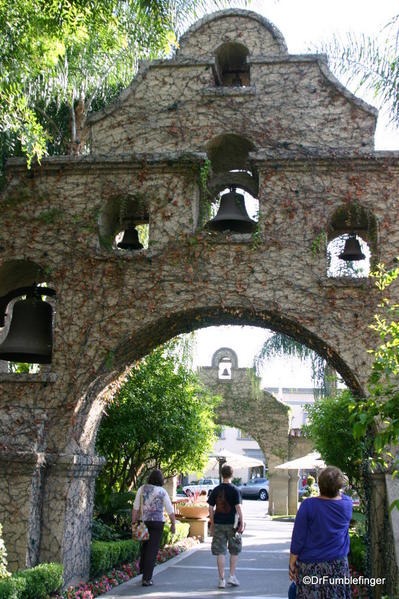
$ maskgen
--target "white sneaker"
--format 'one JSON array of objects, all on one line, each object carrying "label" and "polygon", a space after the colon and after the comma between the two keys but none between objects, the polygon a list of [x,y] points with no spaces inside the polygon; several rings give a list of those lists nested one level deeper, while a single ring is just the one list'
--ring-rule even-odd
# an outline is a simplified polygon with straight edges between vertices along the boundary
[{"label": "white sneaker", "polygon": [[229,585],[235,586],[239,586],[240,584],[236,576],[234,575],[230,575],[227,582],[228,582]]},{"label": "white sneaker", "polygon": [[226,587],[226,583],[224,578],[219,578],[219,581],[218,588],[224,588]]}]

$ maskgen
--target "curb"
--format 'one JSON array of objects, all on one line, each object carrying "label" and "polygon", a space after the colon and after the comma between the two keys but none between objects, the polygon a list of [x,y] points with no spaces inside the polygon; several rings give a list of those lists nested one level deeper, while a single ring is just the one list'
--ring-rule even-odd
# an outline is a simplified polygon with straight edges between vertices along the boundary
[{"label": "curb", "polygon": [[[154,568],[153,577],[179,562],[188,557],[200,549],[203,544],[202,542],[194,547],[168,560],[164,563],[159,565]],[[141,584],[142,580],[142,576],[141,574],[119,585],[113,589],[104,594],[100,595],[97,599],[105,598],[112,599],[117,599],[121,596],[118,593],[119,590],[126,590],[137,585]]]}]

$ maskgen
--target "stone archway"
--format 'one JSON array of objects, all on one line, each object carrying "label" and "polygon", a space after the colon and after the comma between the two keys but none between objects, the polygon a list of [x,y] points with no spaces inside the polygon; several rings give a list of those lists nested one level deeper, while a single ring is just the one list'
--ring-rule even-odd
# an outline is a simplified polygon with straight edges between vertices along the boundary
[{"label": "stone archway", "polygon": [[[210,324],[253,324],[286,333],[319,352],[339,371],[350,388],[361,394],[365,390],[371,358],[366,351],[376,343],[369,326],[379,299],[369,279],[328,279],[323,243],[334,211],[354,198],[376,220],[378,233],[374,252],[389,266],[397,252],[399,183],[397,155],[373,151],[376,111],[349,93],[333,78],[321,56],[289,56],[281,33],[265,19],[249,11],[227,10],[201,20],[183,36],[178,53],[172,59],[146,64],[117,102],[91,118],[90,155],[79,157],[59,156],[46,159],[27,172],[24,160],[11,159],[8,164],[8,184],[2,196],[1,242],[1,272],[11,279],[0,284],[2,289],[23,287],[23,274],[10,273],[9,263],[19,259],[37,264],[56,293],[54,316],[54,345],[51,369],[30,375],[0,374],[0,515],[12,568],[31,566],[40,561],[64,561],[66,581],[87,576],[94,480],[101,463],[94,451],[95,435],[107,394],[111,393],[125,366],[176,334]],[[209,171],[206,150],[217,137],[232,135],[249,141],[245,158],[251,170],[251,191],[259,196],[259,220],[256,234],[212,233],[203,228],[209,204],[205,180]],[[249,85],[238,87],[216,85],[214,74],[215,54],[221,41],[244,44],[248,51]],[[110,237],[121,228],[127,206],[129,221],[149,224],[149,248],[130,252],[118,250]],[[228,163],[228,172],[236,171],[234,163]]]},{"label": "stone archway", "polygon": [[[275,466],[289,459],[289,408],[277,400],[274,396],[260,388],[260,379],[256,375],[254,369],[244,368],[239,368],[236,354],[229,348],[221,348],[214,353],[211,366],[200,366],[199,375],[206,388],[216,395],[223,397],[223,401],[218,408],[217,413],[218,423],[240,429],[251,435],[258,443],[266,459],[270,481],[269,500],[269,514],[287,514],[296,513],[297,491],[295,487],[295,507],[287,504],[290,497],[288,474],[274,469]],[[231,370],[229,378],[220,375],[220,366],[227,357],[231,362]]]}]

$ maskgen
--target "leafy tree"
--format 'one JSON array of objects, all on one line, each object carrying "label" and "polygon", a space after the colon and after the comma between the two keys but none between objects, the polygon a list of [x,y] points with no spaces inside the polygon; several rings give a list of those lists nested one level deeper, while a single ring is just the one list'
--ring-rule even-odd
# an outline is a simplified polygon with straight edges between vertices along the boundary
[{"label": "leafy tree", "polygon": [[331,397],[324,398],[306,407],[308,415],[308,423],[304,428],[305,435],[310,438],[315,448],[319,452],[326,463],[340,468],[348,477],[350,483],[362,496],[362,464],[364,452],[364,444],[362,440],[355,437],[350,418],[355,401],[348,390],[344,390]]},{"label": "leafy tree", "polygon": [[[356,438],[363,438],[371,428],[374,432],[374,458],[385,465],[393,464],[397,467],[393,474],[398,475],[398,458],[397,449],[391,451],[391,447],[396,447],[399,436],[399,304],[391,301],[388,292],[390,286],[396,284],[399,277],[399,268],[388,270],[383,265],[379,265],[377,272],[373,273],[378,289],[386,295],[382,300],[372,328],[379,334],[380,344],[374,352],[374,361],[369,383],[369,396],[362,401],[355,404],[352,410],[352,420]],[[399,509],[399,499],[396,504]]]},{"label": "leafy tree", "polygon": [[45,154],[79,153],[84,151],[87,132],[86,122],[90,111],[97,110],[109,102],[130,83],[136,72],[139,59],[167,56],[177,43],[176,35],[194,18],[197,9],[215,8],[229,4],[228,0],[214,0],[210,3],[205,0],[77,0],[71,1],[47,0],[0,0],[0,149],[3,159],[10,155],[27,155],[28,165],[34,157],[40,159]]},{"label": "leafy tree", "polygon": [[266,359],[277,356],[287,356],[296,357],[304,361],[310,358],[312,369],[312,376],[315,386],[320,394],[324,396],[328,396],[335,392],[337,379],[336,373],[326,362],[322,357],[305,345],[286,335],[279,333],[274,333],[271,337],[266,340],[258,354],[255,356],[254,363],[255,369],[259,372]]},{"label": "leafy tree", "polygon": [[320,50],[328,54],[332,70],[338,75],[344,76],[346,85],[353,84],[360,88],[372,91],[383,107],[385,107],[390,117],[392,124],[399,127],[399,88],[398,84],[399,78],[399,38],[398,34],[399,14],[387,24],[380,37],[372,37],[364,35],[358,36],[348,33],[344,40],[335,36],[332,41],[321,46]]},{"label": "leafy tree", "polygon": [[97,503],[105,503],[112,493],[125,493],[131,491],[153,467],[161,467],[167,477],[182,471],[202,469],[207,459],[206,455],[215,441],[214,409],[219,399],[209,395],[202,386],[197,376],[183,365],[176,357],[176,344],[169,344],[156,349],[132,368],[123,387],[108,405],[97,436],[97,451],[108,460],[97,481]]}]

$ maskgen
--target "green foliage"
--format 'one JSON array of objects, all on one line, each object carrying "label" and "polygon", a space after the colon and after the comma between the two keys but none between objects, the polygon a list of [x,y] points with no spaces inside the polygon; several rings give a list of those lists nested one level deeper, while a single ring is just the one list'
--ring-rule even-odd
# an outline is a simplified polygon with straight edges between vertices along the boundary
[{"label": "green foliage", "polygon": [[21,599],[23,595],[22,594],[26,588],[26,581],[24,578],[20,578],[10,577],[12,578],[0,579],[0,599]]},{"label": "green foliage", "polygon": [[96,541],[91,544],[91,551],[90,574],[93,577],[97,576],[108,571],[118,564],[130,562],[136,560],[140,553],[140,542],[133,540],[123,540],[119,541],[109,541],[111,542]]},{"label": "green foliage", "polygon": [[[131,81],[137,70],[139,60],[167,56],[176,45],[176,34],[189,24],[198,9],[213,8],[204,0],[80,0],[72,2],[60,2],[56,0],[0,0],[0,150],[3,160],[10,155],[27,155],[28,167],[34,157],[39,160],[46,154],[78,153],[84,149],[87,133],[86,121],[90,111],[99,110],[114,99]],[[213,7],[224,5],[229,1],[214,0]]]},{"label": "green foliage", "polygon": [[182,540],[188,537],[189,533],[190,527],[189,523],[184,523],[177,521],[176,524],[176,532],[174,533],[171,532],[170,524],[165,524],[161,540],[161,547],[166,545],[170,545]]},{"label": "green foliage", "polygon": [[46,599],[51,594],[53,594],[61,588],[64,583],[63,574],[63,568],[61,564],[53,563],[43,563],[33,568],[21,571],[14,574],[12,578],[17,581],[17,585],[21,590],[17,596],[21,599]]},{"label": "green foliage", "polygon": [[355,438],[350,418],[351,412],[356,403],[351,394],[347,389],[332,397],[324,398],[306,407],[309,423],[304,427],[305,433],[311,439],[314,446],[327,464],[339,467],[348,477],[350,483],[361,496],[362,491],[361,480],[361,470],[364,447],[364,443],[361,439]]},{"label": "green foliage", "polygon": [[32,373],[37,371],[37,367],[30,363],[14,362],[9,362],[9,372],[11,373],[26,374]]},{"label": "green foliage", "polygon": [[265,341],[260,351],[255,357],[254,362],[254,366],[258,374],[266,359],[277,356],[289,356],[298,358],[304,361],[308,359],[311,361],[312,372],[312,376],[317,394],[323,396],[327,396],[331,395],[335,392],[337,380],[336,372],[330,367],[322,357],[305,345],[289,336],[279,333],[273,333],[273,335]]},{"label": "green foliage", "polygon": [[214,410],[219,399],[212,396],[204,389],[197,376],[181,363],[185,355],[176,353],[176,341],[158,348],[138,363],[130,372],[124,385],[107,407],[97,437],[97,451],[108,460],[97,480],[96,506],[106,505],[112,493],[126,493],[139,483],[155,465],[162,467],[166,478],[181,471],[201,471],[206,462],[206,453],[211,449],[215,439]]},{"label": "green foliage", "polygon": [[0,523],[0,580],[9,577],[10,575],[7,569],[7,553],[3,538],[2,537],[2,526]]},{"label": "green foliage", "polygon": [[95,514],[108,525],[113,527],[121,538],[131,538],[131,516],[135,494],[135,492],[108,492],[107,490],[103,493],[98,493],[96,497]]},{"label": "green foliage", "polygon": [[391,121],[394,125],[399,126],[399,92],[398,79],[399,75],[398,48],[399,41],[398,32],[399,14],[388,23],[383,32],[381,38],[362,35],[358,36],[348,33],[344,40],[335,36],[332,41],[321,46],[320,50],[328,54],[332,70],[337,74],[345,76],[345,85],[353,84],[355,87],[373,91],[375,97],[390,115]]},{"label": "green foliage", "polygon": [[321,251],[325,249],[326,246],[327,238],[326,234],[323,230],[322,232],[318,234],[312,242],[311,250],[313,256],[317,256]]},{"label": "green foliage", "polygon": [[211,167],[211,161],[208,159],[206,159],[200,169],[200,183],[202,192],[207,196],[209,194],[207,185],[208,183],[208,179]]},{"label": "green foliage", "polygon": [[318,496],[318,492],[315,486],[315,479],[313,476],[309,475],[307,478],[307,483],[305,487],[304,486],[304,491],[299,501],[303,501],[305,498]]},{"label": "green foliage", "polygon": [[93,519],[92,524],[91,532],[93,541],[113,541],[120,540],[120,535],[113,527],[106,524],[100,520],[96,519]]},{"label": "green foliage", "polygon": [[349,529],[350,542],[350,546],[349,561],[354,570],[361,573],[365,573],[366,561],[366,544],[363,536],[358,532],[354,529]]},{"label": "green foliage", "polygon": [[[397,462],[397,457],[391,454],[389,450],[390,445],[396,445],[399,433],[399,304],[392,302],[389,297],[384,297],[379,305],[379,310],[371,327],[379,335],[380,343],[374,352],[374,361],[369,382],[369,396],[362,401],[356,403],[352,410],[352,422],[356,438],[361,439],[369,429],[375,430],[374,446],[376,459],[385,464],[390,461]],[[373,273],[377,288],[385,294],[390,286],[396,283],[399,275],[399,268],[388,270],[383,265],[379,265],[377,272]]]}]

